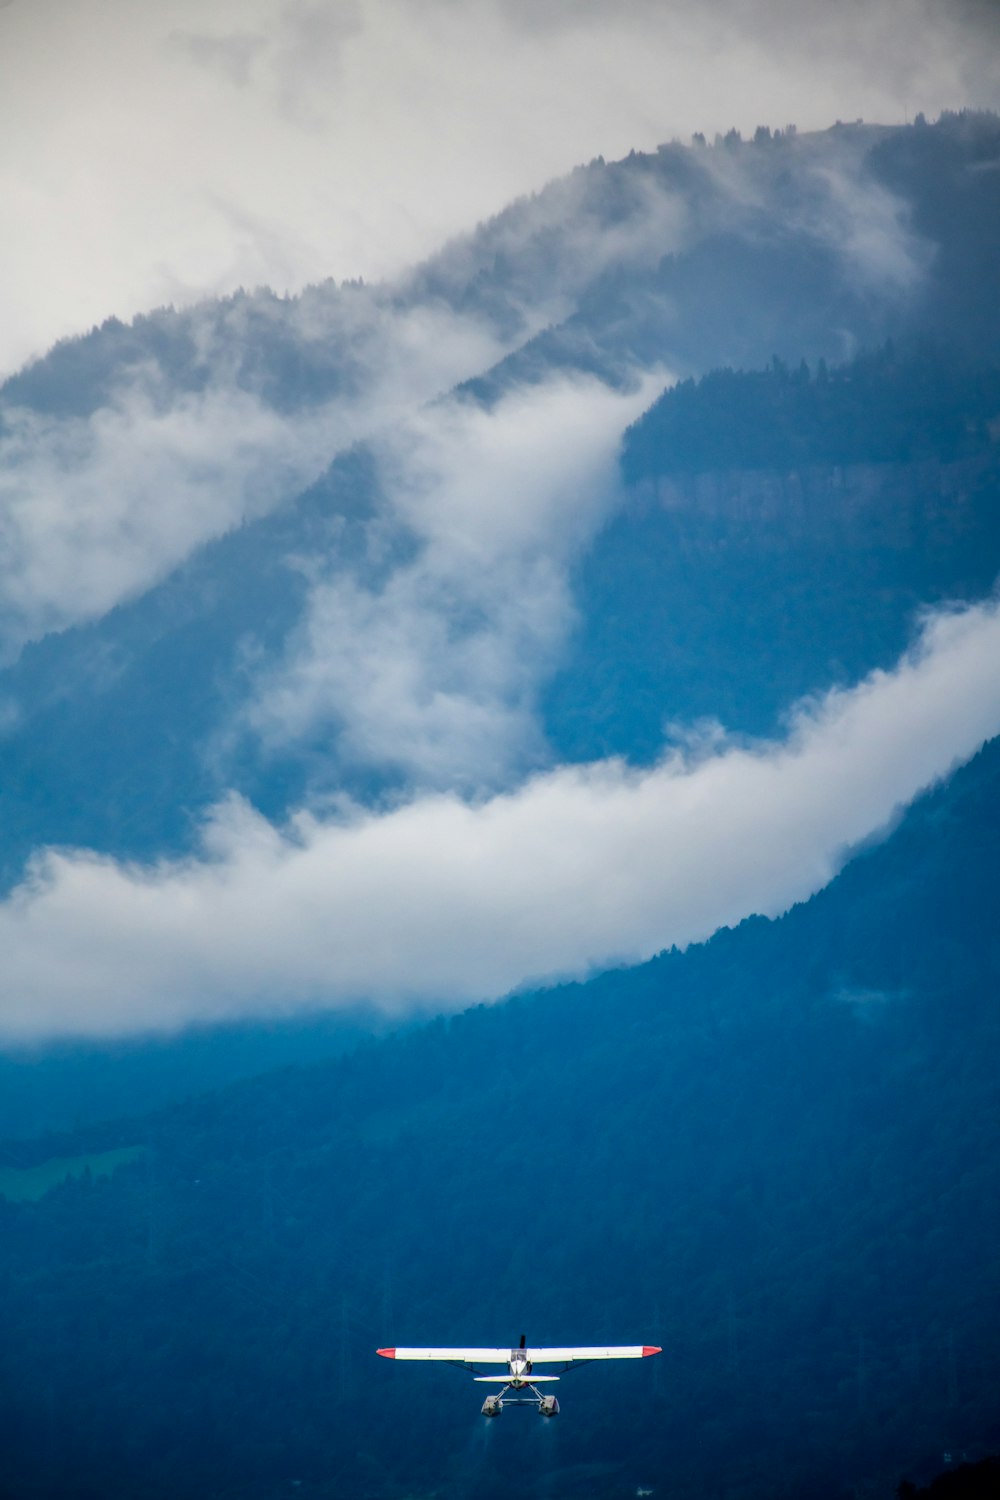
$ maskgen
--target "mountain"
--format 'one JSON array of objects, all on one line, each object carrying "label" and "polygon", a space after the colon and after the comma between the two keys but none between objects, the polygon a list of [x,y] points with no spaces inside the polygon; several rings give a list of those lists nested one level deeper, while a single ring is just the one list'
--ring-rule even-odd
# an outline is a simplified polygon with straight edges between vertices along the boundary
[{"label": "mountain", "polygon": [[[924,400],[944,422],[965,388],[998,353],[1000,198],[995,189],[1000,119],[963,113],[909,128],[842,126],[812,136],[782,132],[593,163],[502,214],[392,286],[320,285],[293,299],[260,292],[116,323],[62,344],[0,388],[0,441],[14,484],[35,495],[48,529],[12,533],[9,573],[0,579],[0,623],[8,665],[0,675],[2,873],[10,886],[39,845],[78,845],[130,858],[189,849],[203,811],[232,788],[279,818],[309,798],[345,790],[365,801],[406,784],[406,768],[356,751],[345,688],[294,725],[260,709],[261,682],[293,676],[315,620],[310,607],[324,582],[384,595],[423,540],[391,491],[403,462],[392,435],[429,402],[496,403],[557,378],[592,376],[618,387],[653,367],[690,380],[719,367],[848,360],[888,339],[937,338],[943,375],[897,416],[920,422]],[[629,714],[611,676],[660,652],[665,622],[629,612],[618,641],[594,639],[609,570],[630,575],[638,557],[673,589],[678,545],[702,556],[731,521],[761,546],[770,521],[756,517],[790,454],[702,452],[699,473],[719,474],[711,525],[689,505],[681,518],[628,509],[645,472],[695,471],[675,432],[652,413],[628,440],[626,510],[612,483],[598,495],[598,522],[565,543],[583,629],[531,640],[538,678],[499,692],[545,698],[533,757],[650,752],[652,720],[586,738],[577,682],[599,680],[600,715]],[[974,467],[940,426],[927,435],[927,451],[883,451],[856,432],[851,456],[832,459],[828,433],[804,433],[800,478],[819,509],[862,514],[847,550],[868,553],[874,528],[920,526],[920,516],[882,524],[875,511],[911,507],[911,480],[928,494],[993,484]],[[989,565],[966,563],[907,583],[874,650],[843,638],[867,629],[857,612],[878,607],[886,568],[855,593],[824,656],[784,668],[783,691],[815,690],[882,660],[916,606],[951,590],[982,589]],[[729,711],[714,663],[693,691],[637,668],[640,695],[661,695],[660,720]],[[777,695],[754,684],[739,707],[741,723],[773,718]],[[719,387],[678,390],[671,410],[719,408]],[[95,517],[95,497],[110,485],[121,492],[113,526]],[[810,413],[846,434],[857,405]],[[474,594],[466,615],[488,608]]]},{"label": "mountain", "polygon": [[[930,1453],[996,1447],[1000,1121],[996,1107],[998,931],[996,912],[1000,742],[993,742],[819,894],[775,923],[753,918],[689,951],[373,1042],[337,1061],[280,1071],[147,1117],[7,1148],[28,1201],[0,1201],[4,1496],[234,1494],[501,1495],[515,1470],[526,1494],[624,1496],[644,1487],[678,1496],[887,1494]],[[554,1430],[515,1410],[484,1432],[468,1377],[377,1362],[373,1350],[386,1343],[489,1342],[526,1329],[534,1341],[631,1339],[663,1344],[663,1355],[636,1368],[568,1376]]]},{"label": "mountain", "polygon": [[[207,814],[234,792],[275,822],[347,799],[373,809],[444,786],[481,796],[546,767],[616,755],[643,765],[704,720],[748,736],[779,734],[792,703],[896,662],[926,608],[988,595],[1000,568],[998,505],[999,119],[965,112],[908,128],[846,125],[808,136],[791,130],[591,163],[502,214],[391,285],[321,284],[292,299],[262,291],[118,322],[62,343],[0,388],[0,442],[12,517],[7,562],[0,574],[0,872],[6,890],[32,891],[37,853],[51,846],[136,862],[200,858]],[[127,1111],[289,1061],[339,1050],[374,1025],[361,993],[350,1017],[207,1029],[189,1037],[0,1054],[0,1127],[16,1134]],[[475,567],[426,529],[440,498],[493,468],[495,493],[469,499]],[[511,541],[479,543],[479,517],[525,491],[540,516]],[[590,427],[604,434],[570,463]],[[522,431],[543,433],[518,456]]]},{"label": "mountain", "polygon": [[[553,756],[570,761],[624,753],[635,763],[656,758],[671,727],[713,718],[746,735],[777,734],[788,706],[818,685],[850,685],[874,667],[889,668],[904,649],[920,609],[988,594],[1000,568],[1000,370],[926,345],[903,351],[888,346],[843,365],[718,372],[670,388],[624,435],[620,459],[624,498],[572,571],[578,622],[562,662],[539,693],[539,711]],[[8,869],[42,841],[141,853],[184,848],[196,809],[234,784],[270,815],[281,817],[307,797],[310,774],[336,775],[336,756],[325,743],[265,757],[245,743],[224,762],[205,751],[246,676],[234,667],[251,633],[277,641],[307,589],[284,562],[294,547],[322,547],[325,504],[373,482],[360,459],[338,461],[329,481],[266,520],[212,544],[156,590],[87,631],[58,635],[27,649],[7,679],[33,708],[0,746]],[[0,1056],[0,1132],[26,1134],[136,1110],[279,1065],[335,1053],[384,1025],[361,1004],[355,1013],[201,1029],[178,1037],[16,1050]]]}]

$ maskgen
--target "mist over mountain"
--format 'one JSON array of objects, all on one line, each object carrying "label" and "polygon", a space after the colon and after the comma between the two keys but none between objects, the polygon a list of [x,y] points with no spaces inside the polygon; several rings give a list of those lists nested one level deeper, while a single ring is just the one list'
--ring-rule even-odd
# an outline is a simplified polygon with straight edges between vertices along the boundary
[{"label": "mist over mountain", "polygon": [[[982,687],[937,714],[925,768],[904,773],[902,746],[891,752],[871,813],[829,826],[801,856],[803,874],[749,882],[726,906],[670,916],[674,895],[649,893],[646,926],[620,920],[598,939],[530,940],[511,966],[495,949],[522,920],[523,833],[502,834],[513,854],[504,882],[471,899],[497,911],[496,932],[409,995],[401,973],[417,974],[440,939],[399,936],[399,963],[377,997],[363,963],[323,949],[341,908],[303,918],[340,869],[378,929],[406,932],[427,873],[404,874],[384,911],[345,852],[352,822],[405,844],[403,809],[425,818],[428,845],[448,850],[436,809],[482,806],[497,828],[530,818],[540,840],[573,775],[592,815],[618,771],[588,772],[610,756],[651,773],[641,794],[662,799],[677,770],[694,773],[709,746],[735,770],[747,734],[777,766],[802,702],[836,715],[834,693],[867,695],[868,673],[898,671],[929,610],[988,599],[998,568],[996,343],[999,125],[995,115],[962,113],[907,128],[845,125],[817,134],[765,130],[580,168],[389,284],[320,285],[292,299],[262,291],[105,325],[29,366],[0,390],[8,544],[0,601],[7,665],[0,676],[0,782],[10,1038],[22,1041],[300,1012],[305,1051],[329,1030],[307,1014],[333,1002],[355,1016],[374,998],[391,1011],[457,1003],[687,941],[752,910],[778,910],[830,877],[838,846],[864,836],[1000,724]],[[301,869],[302,894],[280,894],[276,865],[258,871],[263,902],[250,924],[275,952],[268,979],[241,918],[228,934],[219,902],[270,846],[283,869]],[[586,852],[596,885],[568,902],[603,901],[596,873],[609,858],[643,866],[639,843],[621,855],[602,836]],[[159,939],[191,904],[204,911],[204,936]],[[696,856],[698,838],[671,832],[681,872]],[[783,835],[773,820],[753,836],[777,848]],[[808,828],[814,815],[786,796],[790,817]]]},{"label": "mist over mountain", "polygon": [[[494,401],[569,374],[633,386],[644,369],[668,378],[702,374],[716,366],[845,359],[892,336],[933,337],[980,360],[995,353],[998,123],[991,115],[958,115],[909,129],[845,126],[809,136],[761,131],[751,144],[729,137],[712,147],[669,146],[613,164],[597,161],[511,208],[410,275],[382,287],[320,285],[293,299],[260,292],[104,326],[84,339],[67,341],[6,383],[0,394],[12,536],[2,600],[8,658],[41,636],[65,638],[64,696],[84,657],[117,661],[114,679],[144,650],[144,637],[182,630],[244,576],[252,619],[234,623],[217,669],[232,684],[235,646],[269,655],[289,634],[287,593],[301,583],[300,555],[366,578],[423,540],[385,491],[413,455],[393,448],[393,427],[460,384],[463,412],[472,394]],[[6,686],[8,724],[33,713],[17,675]],[[619,503],[606,483],[589,529]],[[98,504],[110,480],[119,491],[110,514]],[[210,620],[199,633],[212,644],[223,622]],[[45,518],[45,532],[34,530],[32,500]]]}]

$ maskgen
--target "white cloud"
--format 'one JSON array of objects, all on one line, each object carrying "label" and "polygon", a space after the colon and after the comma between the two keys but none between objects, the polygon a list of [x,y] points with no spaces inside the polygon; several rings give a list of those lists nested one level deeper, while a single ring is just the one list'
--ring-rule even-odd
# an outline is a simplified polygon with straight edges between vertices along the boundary
[{"label": "white cloud", "polygon": [[[720,191],[719,201],[712,204],[718,226],[753,236],[794,231],[807,236],[839,257],[846,273],[869,289],[884,294],[911,291],[929,268],[934,247],[911,226],[909,205],[865,172],[865,159],[871,144],[865,133],[848,130],[795,139],[793,156],[786,153],[713,151],[700,153],[698,158]],[[781,193],[782,180],[787,185],[790,160],[795,162],[795,194]]]},{"label": "white cloud", "polygon": [[639,772],[617,761],[555,770],[486,801],[464,801],[455,794],[427,795],[382,815],[345,808],[335,819],[302,814],[279,831],[235,798],[216,810],[199,858],[140,867],[81,852],[47,852],[0,910],[0,1028],[8,1039],[138,1032],[204,1020],[368,1000],[391,1011],[418,1005],[446,1007],[501,995],[514,986],[648,955],[671,943],[688,944],[753,911],[776,914],[829,881],[845,848],[885,825],[897,808],[1000,730],[1000,607],[995,603],[932,617],[917,646],[892,672],[877,672],[856,687],[799,708],[785,741],[751,746],[720,742]]},{"label": "white cloud", "polygon": [[929,269],[934,247],[919,238],[910,225],[908,207],[880,185],[834,160],[816,170],[825,190],[821,204],[817,205],[816,221],[809,225],[816,238],[838,247],[846,264],[867,285],[880,291],[910,291]]},{"label": "white cloud", "polygon": [[[362,8],[358,0],[285,0],[281,7],[253,5],[242,7],[242,22],[233,31],[226,28],[241,19],[228,5],[217,5],[214,11],[201,7],[202,22],[192,16],[199,29],[178,29],[168,35],[168,44],[222,79],[242,89],[255,83],[276,101],[282,113],[293,122],[307,127],[323,125],[330,86],[340,82],[344,46],[363,33]],[[203,30],[206,20],[223,30]],[[258,30],[245,29],[246,22],[256,20]]]},{"label": "white cloud", "polygon": [[267,509],[324,467],[323,424],[289,423],[249,394],[229,390],[182,396],[163,411],[142,391],[129,392],[88,419],[44,418],[25,410],[9,413],[0,449],[0,595],[5,643],[8,650],[46,632],[98,616],[162,576],[198,544]]},{"label": "white cloud", "polygon": [[154,584],[200,545],[295,495],[322,473],[338,452],[369,436],[499,357],[506,348],[482,324],[436,305],[397,311],[359,291],[278,310],[308,356],[309,344],[331,339],[343,359],[345,393],[286,413],[246,386],[240,367],[248,352],[246,303],[195,317],[192,325],[209,383],[200,391],[179,390],[156,365],[122,370],[117,394],[87,417],[45,415],[23,408],[5,408],[0,433],[0,652],[9,659],[29,639],[96,617]]},{"label": "white cloud", "polygon": [[420,412],[374,447],[383,496],[373,540],[391,559],[373,570],[368,558],[352,574],[335,556],[324,570],[307,560],[313,579],[305,614],[282,662],[258,682],[248,721],[271,747],[324,731],[349,762],[399,769],[416,784],[470,788],[496,784],[541,749],[533,711],[536,686],[550,672],[574,618],[567,570],[618,497],[617,452],[622,431],[653,399],[664,379],[649,376],[628,393],[614,391],[593,380],[559,378],[539,387],[514,390],[490,410],[464,400],[441,402]]},{"label": "white cloud", "polygon": [[800,128],[821,128],[836,118],[894,119],[947,106],[997,103],[999,58],[996,6],[957,0],[869,0],[866,4],[791,3],[787,0],[627,0],[620,4],[528,4],[504,0],[260,0],[26,0],[0,10],[0,226],[5,272],[0,294],[0,368],[10,368],[61,335],[160,304],[267,282],[287,290],[328,275],[377,277],[395,273],[502,204],[599,153],[612,158],[677,135],[796,121]]}]

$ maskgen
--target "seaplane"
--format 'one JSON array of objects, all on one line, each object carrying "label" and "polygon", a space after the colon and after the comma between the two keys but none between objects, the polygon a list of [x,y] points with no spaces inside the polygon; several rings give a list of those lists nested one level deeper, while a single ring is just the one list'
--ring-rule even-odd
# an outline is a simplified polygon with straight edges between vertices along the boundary
[{"label": "seaplane", "polygon": [[[506,1405],[534,1406],[543,1418],[550,1419],[559,1414],[560,1408],[556,1395],[539,1391],[538,1386],[556,1381],[570,1368],[597,1360],[649,1357],[663,1352],[659,1346],[578,1346],[526,1348],[526,1336],[522,1333],[518,1347],[511,1348],[407,1348],[393,1347],[378,1349],[377,1354],[388,1359],[439,1361],[472,1371],[477,1382],[499,1384],[502,1389],[487,1395],[482,1406],[482,1414],[489,1418],[498,1417]],[[506,1374],[483,1373],[479,1368],[485,1365],[506,1365]],[[536,1373],[535,1365],[555,1365],[560,1373]]]}]

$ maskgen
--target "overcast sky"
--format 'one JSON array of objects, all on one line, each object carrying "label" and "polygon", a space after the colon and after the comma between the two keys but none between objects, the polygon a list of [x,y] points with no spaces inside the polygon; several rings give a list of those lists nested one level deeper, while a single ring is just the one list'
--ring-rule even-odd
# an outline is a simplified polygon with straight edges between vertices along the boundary
[{"label": "overcast sky", "polygon": [[611,158],[672,138],[763,123],[821,128],[838,118],[892,121],[962,105],[995,106],[1000,98],[1000,8],[988,0],[593,0],[101,0],[0,0],[0,373],[102,319],[261,282],[287,290],[326,276],[378,278],[406,265],[524,192],[598,154]]}]

